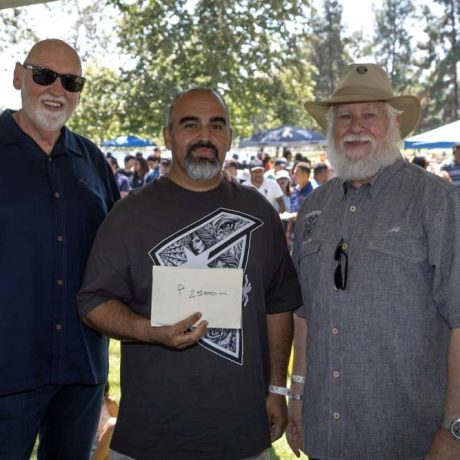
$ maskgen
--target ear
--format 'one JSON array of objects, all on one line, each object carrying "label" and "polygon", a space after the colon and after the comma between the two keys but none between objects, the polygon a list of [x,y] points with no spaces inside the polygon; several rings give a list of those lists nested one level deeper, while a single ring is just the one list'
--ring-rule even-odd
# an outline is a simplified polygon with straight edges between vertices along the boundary
[{"label": "ear", "polygon": [[231,148],[233,135],[233,131],[231,127],[229,130],[229,142],[227,148],[227,153]]},{"label": "ear", "polygon": [[13,85],[16,90],[21,90],[24,76],[24,69],[21,64],[17,62],[15,66],[13,80]]},{"label": "ear", "polygon": [[171,137],[170,128],[169,126],[165,126],[164,128],[163,126],[163,135],[164,143],[165,147],[169,150],[171,150]]},{"label": "ear", "polygon": [[395,122],[398,127],[400,127],[401,126],[402,114],[398,114],[395,119]]}]

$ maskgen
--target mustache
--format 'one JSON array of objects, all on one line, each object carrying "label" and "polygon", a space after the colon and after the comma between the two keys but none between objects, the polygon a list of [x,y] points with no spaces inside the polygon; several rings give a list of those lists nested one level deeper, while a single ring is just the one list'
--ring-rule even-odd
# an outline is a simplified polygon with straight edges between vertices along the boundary
[{"label": "mustache", "polygon": [[347,142],[369,142],[374,145],[375,141],[375,140],[373,136],[368,135],[364,135],[348,134],[342,138],[341,143],[342,145],[346,143]]},{"label": "mustache", "polygon": [[191,145],[187,148],[186,154],[186,158],[190,157],[193,150],[204,147],[204,148],[208,148],[214,152],[215,157],[218,157],[218,150],[216,146],[210,142],[198,142]]}]

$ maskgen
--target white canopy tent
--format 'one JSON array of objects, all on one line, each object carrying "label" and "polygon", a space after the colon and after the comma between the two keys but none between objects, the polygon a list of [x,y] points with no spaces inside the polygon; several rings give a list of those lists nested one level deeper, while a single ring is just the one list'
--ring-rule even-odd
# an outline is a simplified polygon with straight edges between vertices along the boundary
[{"label": "white canopy tent", "polygon": [[404,148],[418,149],[421,148],[427,149],[442,148],[448,148],[460,142],[460,120],[452,122],[432,130],[405,139],[404,144]]}]

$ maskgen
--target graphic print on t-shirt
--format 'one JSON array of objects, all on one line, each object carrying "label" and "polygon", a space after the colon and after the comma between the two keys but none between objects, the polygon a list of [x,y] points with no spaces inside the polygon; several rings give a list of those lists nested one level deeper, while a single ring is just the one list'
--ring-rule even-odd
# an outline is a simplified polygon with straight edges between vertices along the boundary
[{"label": "graphic print on t-shirt", "polygon": [[[263,224],[261,220],[240,212],[223,208],[219,209],[179,231],[161,242],[148,252],[155,265],[197,268],[239,268],[246,269],[247,259],[249,253],[251,232]],[[243,341],[241,329],[224,329],[210,328],[198,344],[217,354],[238,364],[243,364]],[[243,289],[244,306],[246,305],[251,286],[246,274]]]}]

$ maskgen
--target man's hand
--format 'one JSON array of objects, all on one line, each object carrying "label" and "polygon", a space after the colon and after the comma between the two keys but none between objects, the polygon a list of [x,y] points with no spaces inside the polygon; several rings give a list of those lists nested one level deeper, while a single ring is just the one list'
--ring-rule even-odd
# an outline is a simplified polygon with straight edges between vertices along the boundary
[{"label": "man's hand", "polygon": [[183,349],[191,346],[197,343],[206,332],[208,323],[205,321],[201,321],[194,329],[193,326],[201,317],[201,313],[196,313],[170,326],[166,326],[152,327],[151,342],[159,343],[173,349]]},{"label": "man's hand", "polygon": [[125,304],[118,300],[114,299],[103,303],[88,312],[82,319],[86,325],[108,336],[120,340],[153,343],[159,343],[165,346],[176,349],[183,349],[193,345],[205,334],[208,325],[207,321],[202,321],[195,327],[192,326],[202,317],[202,313],[195,313],[184,319],[172,325],[166,326],[152,327],[149,319],[135,312]]},{"label": "man's hand", "polygon": [[302,408],[302,400],[292,400],[289,402],[288,415],[288,423],[286,432],[286,436],[288,444],[296,457],[300,457],[303,445],[302,436],[301,414]]},{"label": "man's hand", "polygon": [[439,428],[434,435],[430,449],[424,460],[456,460],[460,459],[460,441],[455,440],[448,431],[444,428]]},{"label": "man's hand", "polygon": [[270,426],[271,441],[273,442],[280,438],[283,434],[285,430],[287,423],[287,410],[285,396],[275,394],[271,393],[268,393],[266,401],[266,405],[268,417],[269,422]]}]

